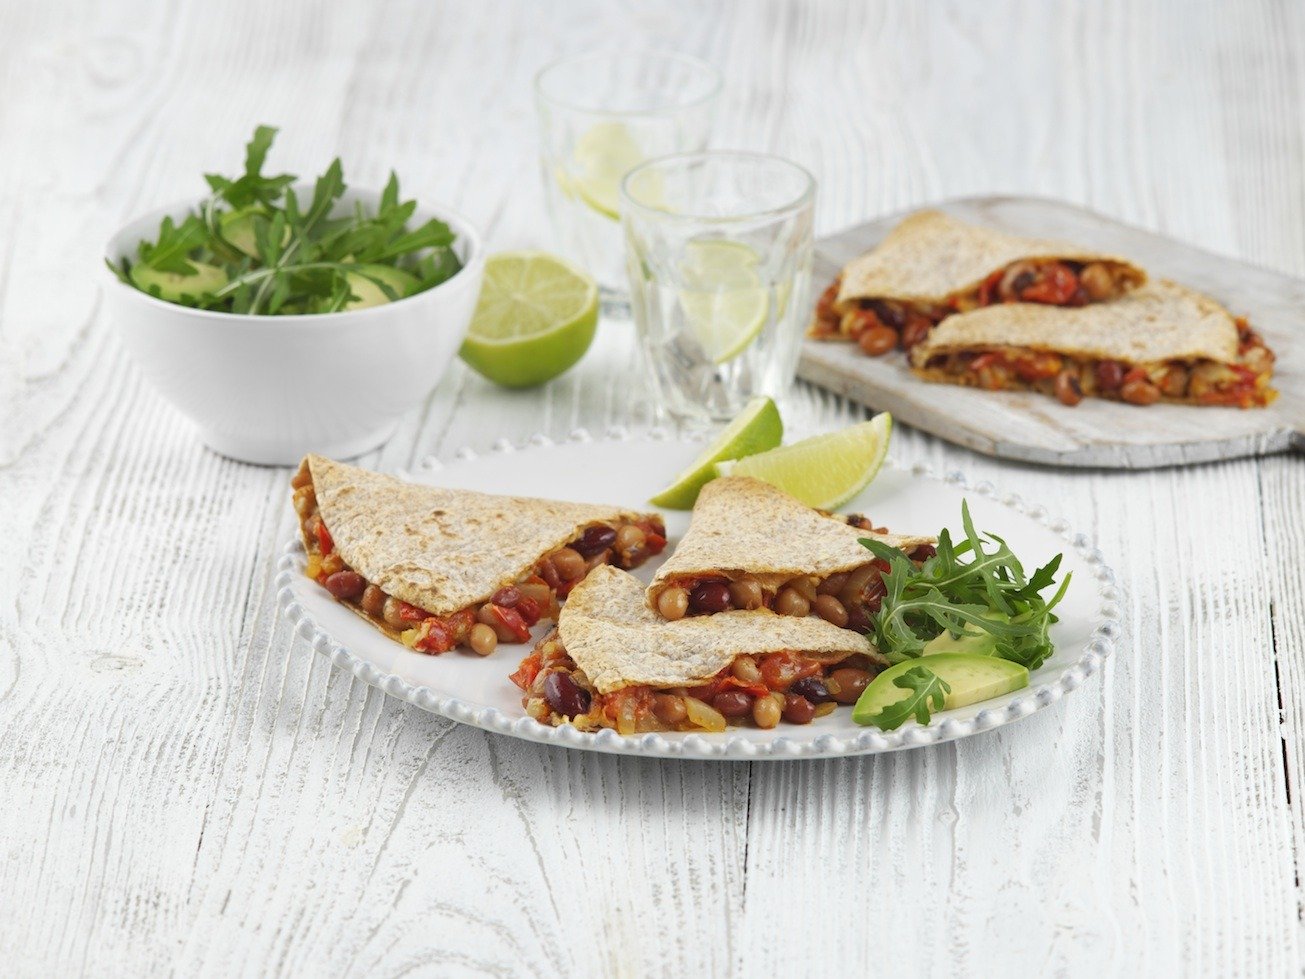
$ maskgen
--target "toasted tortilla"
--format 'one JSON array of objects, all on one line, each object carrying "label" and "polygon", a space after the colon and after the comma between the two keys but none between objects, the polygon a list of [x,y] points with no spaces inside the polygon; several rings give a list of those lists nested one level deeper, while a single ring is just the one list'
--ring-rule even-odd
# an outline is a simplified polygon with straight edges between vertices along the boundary
[{"label": "toasted tortilla", "polygon": [[654,608],[659,594],[675,580],[687,577],[756,577],[765,588],[775,588],[801,573],[823,577],[864,565],[874,557],[859,541],[868,537],[905,550],[936,541],[933,537],[874,533],[851,526],[841,518],[827,516],[762,481],[748,477],[722,477],[705,484],[692,513],[690,527],[670,558],[662,565],[647,592],[648,605]]},{"label": "toasted tortilla", "polygon": [[861,299],[885,299],[942,306],[955,297],[977,290],[984,280],[993,273],[1019,260],[1055,259],[1085,263],[1100,262],[1118,271],[1123,279],[1137,285],[1145,281],[1145,272],[1125,259],[1057,241],[1023,237],[965,223],[939,210],[926,210],[912,214],[899,223],[875,249],[851,261],[843,271],[837,305]]},{"label": "toasted tortilla", "polygon": [[573,589],[558,620],[558,635],[568,654],[599,693],[605,694],[629,686],[646,685],[660,689],[705,683],[743,654],[762,654],[789,650],[832,664],[858,652],[886,665],[886,660],[866,637],[814,617],[779,616],[766,611],[732,611],[669,622],[647,607],[641,582],[630,574],[610,566],[600,566]]},{"label": "toasted tortilla", "polygon": [[1238,355],[1238,333],[1234,317],[1214,300],[1171,281],[1155,280],[1113,302],[1074,307],[1060,307],[1032,304],[999,304],[952,316],[939,323],[911,352],[911,361],[917,373],[925,373],[924,366],[935,355],[1000,348],[1019,348],[1046,351],[1087,359],[1109,359],[1137,365],[1170,360],[1236,363]]},{"label": "toasted tortilla", "polygon": [[382,591],[440,617],[489,599],[498,588],[516,582],[545,554],[572,541],[589,525],[637,518],[641,515],[618,507],[501,496],[406,482],[397,478],[339,463],[315,454],[306,458],[323,520],[343,561]]}]

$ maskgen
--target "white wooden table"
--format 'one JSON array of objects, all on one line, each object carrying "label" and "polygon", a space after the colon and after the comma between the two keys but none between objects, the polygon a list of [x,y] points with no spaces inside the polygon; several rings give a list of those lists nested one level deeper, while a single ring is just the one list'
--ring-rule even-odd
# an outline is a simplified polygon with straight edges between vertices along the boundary
[{"label": "white wooden table", "polygon": [[[1052,504],[1098,539],[1127,587],[1128,634],[1104,678],[1017,726],[958,744],[881,758],[790,764],[659,763],[550,750],[456,726],[351,681],[293,637],[273,606],[273,558],[291,531],[285,471],[242,466],[207,453],[128,361],[101,313],[96,263],[108,232],[145,207],[197,193],[201,171],[234,166],[255,122],[283,125],[276,161],[308,170],[340,151],[357,183],[378,183],[392,165],[419,196],[456,203],[501,247],[547,244],[534,156],[531,74],[560,54],[600,44],[673,46],[712,60],[727,77],[718,144],[780,151],[818,174],[821,231],[943,196],[997,191],[1045,193],[1281,270],[1305,274],[1304,6],[1284,3],[810,3],[331,3],[59,1],[0,4],[0,918],[0,971],[8,975],[1029,975],[1299,975],[1305,696],[1305,462],[1298,457],[1139,473],[1061,472],[996,463],[907,430],[897,434],[896,456],[970,473]],[[582,366],[541,391],[505,395],[459,366],[367,466],[395,467],[471,444],[650,421],[625,325],[611,322]],[[834,397],[801,387],[785,408],[797,434],[862,417]]]}]

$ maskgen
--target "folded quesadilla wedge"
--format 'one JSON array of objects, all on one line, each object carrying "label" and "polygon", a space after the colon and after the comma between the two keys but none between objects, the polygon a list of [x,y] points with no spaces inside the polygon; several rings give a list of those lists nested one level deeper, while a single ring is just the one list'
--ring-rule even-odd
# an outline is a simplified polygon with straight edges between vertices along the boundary
[{"label": "folded quesadilla wedge", "polygon": [[1154,281],[1113,303],[1066,309],[1020,304],[981,309],[944,320],[910,355],[914,372],[925,379],[993,390],[1032,390],[1057,397],[1072,406],[1088,396],[1146,405],[1161,401],[1177,404],[1258,407],[1271,403],[1278,393],[1270,387],[1275,356],[1243,319],[1236,319],[1215,301],[1173,282]]},{"label": "folded quesadilla wedge", "polygon": [[866,354],[879,355],[900,346],[908,350],[925,338],[934,325],[952,314],[994,304],[1019,302],[1063,306],[1078,306],[1115,300],[1145,281],[1145,272],[1127,260],[1056,241],[1022,237],[968,224],[937,210],[916,212],[898,224],[879,246],[849,263],[820,298],[809,332],[813,338],[857,341]]},{"label": "folded quesadilla wedge", "polygon": [[557,628],[526,657],[511,678],[524,692],[523,703],[529,715],[546,724],[571,723],[585,731],[611,727],[625,735],[653,731],[724,730],[728,723],[750,720],[762,728],[773,728],[782,719],[803,724],[843,703],[854,703],[868,681],[888,664],[867,638],[816,618],[785,618],[763,611],[737,611],[667,622],[647,607],[641,582],[614,567],[598,567],[577,587],[560,614]]},{"label": "folded quesadilla wedge", "polygon": [[816,615],[838,626],[858,630],[866,630],[883,597],[882,572],[888,568],[859,542],[864,538],[875,538],[921,561],[934,554],[934,537],[896,535],[875,527],[862,516],[832,516],[809,507],[767,483],[747,477],[721,477],[705,485],[694,508],[689,529],[669,559],[662,565],[647,591],[647,605],[668,620],[740,609],[762,609],[790,616]]},{"label": "folded quesadilla wedge", "polygon": [[293,478],[293,501],[307,553],[306,574],[381,631],[419,652],[436,654],[463,645],[484,656],[500,642],[526,642],[536,621],[556,618],[558,603],[593,568],[610,563],[629,569],[663,550],[666,540],[661,518],[616,507],[501,496],[416,484],[309,454]]}]

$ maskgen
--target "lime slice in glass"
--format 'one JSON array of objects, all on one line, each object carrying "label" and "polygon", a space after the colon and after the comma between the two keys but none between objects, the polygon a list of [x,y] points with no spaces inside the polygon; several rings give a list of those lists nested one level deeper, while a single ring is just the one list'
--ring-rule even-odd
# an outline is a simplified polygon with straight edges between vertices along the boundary
[{"label": "lime slice in glass", "polygon": [[846,503],[864,489],[878,472],[887,454],[892,428],[892,416],[885,411],[869,421],[835,432],[821,435],[732,462],[716,464],[717,475],[751,476],[768,482],[813,507],[832,510]]},{"label": "lime slice in glass", "polygon": [[542,252],[510,252],[490,256],[486,261],[483,284],[469,330],[460,352],[463,360],[488,379],[506,387],[526,387],[540,384],[560,374],[580,360],[593,341],[598,317],[598,293],[593,279],[564,261]]},{"label": "lime slice in glass", "polygon": [[783,426],[778,409],[769,397],[759,397],[751,400],[710,445],[665,489],[649,500],[652,504],[669,509],[687,510],[692,508],[702,487],[716,476],[716,465],[723,461],[737,459],[777,447],[782,440]]},{"label": "lime slice in glass", "polygon": [[722,364],[738,356],[754,341],[764,327],[769,309],[769,300],[758,271],[759,257],[751,247],[741,242],[709,239],[690,242],[680,265],[682,286],[678,294],[689,332],[713,364]]},{"label": "lime slice in glass", "polygon": [[644,155],[638,143],[625,125],[618,122],[602,122],[584,131],[576,141],[572,151],[573,170],[568,174],[558,171],[557,178],[564,192],[577,197],[593,210],[613,220],[619,218],[619,185],[626,173],[645,159]]}]

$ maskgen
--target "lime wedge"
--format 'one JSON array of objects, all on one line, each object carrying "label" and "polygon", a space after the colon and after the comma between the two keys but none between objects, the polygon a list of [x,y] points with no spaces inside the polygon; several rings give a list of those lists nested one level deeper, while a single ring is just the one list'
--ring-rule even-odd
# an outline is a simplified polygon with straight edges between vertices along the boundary
[{"label": "lime wedge", "polygon": [[868,421],[840,431],[821,435],[732,462],[716,465],[717,475],[751,476],[768,482],[813,507],[832,510],[846,503],[867,486],[878,472],[886,456],[892,429],[892,416],[885,411]]},{"label": "lime wedge", "polygon": [[594,125],[579,136],[572,150],[574,169],[570,174],[559,171],[557,177],[564,192],[577,196],[593,210],[613,220],[619,218],[619,185],[626,173],[645,159],[644,153],[626,126],[618,122],[605,122]]},{"label": "lime wedge", "polygon": [[702,487],[716,476],[716,465],[723,461],[737,459],[778,446],[782,440],[783,426],[778,409],[769,397],[759,397],[751,400],[710,445],[665,489],[649,500],[652,504],[669,509],[687,510],[692,508]]},{"label": "lime wedge", "polygon": [[515,388],[538,385],[559,375],[579,361],[593,341],[598,317],[598,295],[594,280],[562,260],[542,252],[508,252],[487,257],[483,284],[469,330],[460,352],[465,362],[492,382]]},{"label": "lime wedge", "polygon": [[769,300],[758,273],[759,257],[751,247],[741,242],[708,239],[688,243],[680,268],[683,285],[678,296],[690,332],[712,363],[722,364],[738,356],[754,341],[764,327],[769,309]]}]

